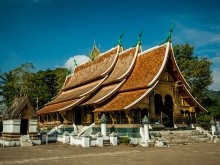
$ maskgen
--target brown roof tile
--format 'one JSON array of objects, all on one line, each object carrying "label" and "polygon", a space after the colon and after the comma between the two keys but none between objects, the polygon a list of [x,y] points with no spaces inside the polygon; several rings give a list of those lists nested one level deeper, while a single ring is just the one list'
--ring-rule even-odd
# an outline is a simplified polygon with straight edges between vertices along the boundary
[{"label": "brown roof tile", "polygon": [[71,79],[67,85],[62,89],[65,90],[81,85],[93,80],[104,77],[107,73],[113,69],[115,63],[118,55],[117,53],[119,49],[119,47],[116,47],[99,56],[95,61],[89,62],[86,63],[75,68],[75,71]]},{"label": "brown roof tile", "polygon": [[54,104],[62,102],[64,102],[78,98],[82,97],[84,94],[90,91],[91,92],[101,85],[101,82],[104,81],[105,78],[98,80],[84,85],[82,86],[77,87],[66,91],[64,91],[57,97],[46,105]]},{"label": "brown roof tile", "polygon": [[124,110],[126,106],[130,105],[131,104],[138,99],[148,91],[148,89],[144,89],[140,90],[126,92],[118,93],[113,96],[108,102],[105,102],[99,105],[100,106],[93,111],[93,112],[97,112],[112,111]]},{"label": "brown roof tile", "polygon": [[149,51],[148,51],[143,52],[138,56],[134,69],[128,79],[125,83],[120,90],[121,91],[132,90],[136,89],[140,89],[148,87],[149,83],[153,80],[158,73],[161,67],[165,57],[166,47],[167,46],[162,46]]},{"label": "brown roof tile", "polygon": [[100,102],[105,100],[115,93],[120,87],[123,83],[124,82],[119,82],[117,83],[116,83],[106,86],[101,87],[97,92],[93,94],[89,97],[90,99],[81,105],[83,105],[96,104]]},{"label": "brown roof tile", "polygon": [[[15,98],[12,103],[10,107],[7,109],[6,113],[8,118],[20,118],[21,113],[24,114],[28,113],[23,111],[29,111],[28,117],[32,117],[36,115],[36,112],[31,103],[28,96],[22,96],[24,97]],[[27,107],[25,110],[26,105]]]},{"label": "brown roof tile", "polygon": [[118,81],[118,78],[123,79],[127,74],[128,76],[129,71],[131,71],[132,67],[132,63],[134,66],[135,57],[136,47],[134,47],[120,53],[118,57],[118,59],[115,66],[113,70],[106,81],[103,84],[103,85],[111,83],[115,81]]},{"label": "brown roof tile", "polygon": [[66,77],[63,87],[63,88],[68,84],[71,79],[72,76],[70,75],[67,77]]},{"label": "brown roof tile", "polygon": [[77,99],[73,100],[64,102],[51,105],[48,105],[41,109],[42,110],[37,111],[38,114],[42,114],[55,112],[57,111],[66,110],[70,108],[80,101],[82,99]]},{"label": "brown roof tile", "polygon": [[[113,70],[110,74],[108,78],[102,84],[102,88],[99,89],[96,93],[91,95],[89,100],[82,104],[83,105],[85,105],[97,103],[104,100],[109,97],[113,94],[120,88],[123,83],[124,82],[123,78],[124,78],[129,74],[132,69],[133,66],[138,52],[136,52],[136,49],[138,48],[131,48],[127,50],[120,53],[117,61],[115,66]],[[115,82],[119,81],[118,83]],[[123,82],[121,82],[122,80],[123,80]],[[105,85],[109,84],[108,85],[108,86]],[[113,83],[115,84],[112,84]]]}]

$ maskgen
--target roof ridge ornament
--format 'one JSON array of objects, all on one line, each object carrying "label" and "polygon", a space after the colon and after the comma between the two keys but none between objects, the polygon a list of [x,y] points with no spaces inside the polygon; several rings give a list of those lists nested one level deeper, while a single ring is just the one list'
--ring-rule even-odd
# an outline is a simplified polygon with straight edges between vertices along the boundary
[{"label": "roof ridge ornament", "polygon": [[159,45],[162,45],[168,42],[172,43],[172,33],[174,29],[174,24],[172,24],[170,30],[169,29],[168,35],[165,41],[164,41]]},{"label": "roof ridge ornament", "polygon": [[138,39],[138,44],[141,45],[141,37],[143,33],[143,29],[140,34],[139,32]]},{"label": "roof ridge ornament", "polygon": [[94,61],[100,54],[100,43],[99,45],[99,49],[96,45],[95,40],[94,38],[94,45],[93,43],[92,49],[90,53],[89,58],[92,60],[90,61]]},{"label": "roof ridge ornament", "polygon": [[166,42],[170,42],[171,44],[172,40],[172,33],[174,28],[174,24],[172,24],[168,34],[168,36],[166,40]]},{"label": "roof ridge ornament", "polygon": [[74,67],[78,66],[78,65],[75,59],[74,60]]},{"label": "roof ridge ornament", "polygon": [[120,36],[119,38],[118,45],[121,46],[122,46],[122,39],[124,35],[124,31]]}]

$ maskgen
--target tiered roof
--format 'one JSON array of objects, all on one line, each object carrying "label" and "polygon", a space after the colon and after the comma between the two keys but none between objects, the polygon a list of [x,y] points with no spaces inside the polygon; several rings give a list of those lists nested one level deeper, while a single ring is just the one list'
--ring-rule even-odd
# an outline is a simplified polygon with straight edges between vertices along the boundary
[{"label": "tiered roof", "polygon": [[36,112],[31,103],[28,96],[23,96],[21,97],[16,97],[13,101],[11,105],[7,110],[6,114],[6,118],[10,119],[27,118],[36,117]]},{"label": "tiered roof", "polygon": [[76,106],[93,105],[95,108],[94,112],[114,111],[130,109],[131,108],[149,95],[157,84],[162,73],[165,69],[169,69],[173,77],[175,82],[181,82],[182,86],[181,88],[183,93],[188,95],[190,104],[197,105],[200,109],[205,110],[191,95],[188,90],[189,86],[183,77],[177,65],[173,52],[171,43],[168,42],[162,45],[157,46],[142,52],[141,51],[140,42],[136,46],[123,51],[120,44],[117,46],[102,54],[93,61],[88,62],[82,65],[77,66],[74,73],[68,77],[67,77],[63,87],[58,95],[52,101],[45,105],[45,107],[38,111],[38,114],[52,113],[54,112],[68,110]]}]

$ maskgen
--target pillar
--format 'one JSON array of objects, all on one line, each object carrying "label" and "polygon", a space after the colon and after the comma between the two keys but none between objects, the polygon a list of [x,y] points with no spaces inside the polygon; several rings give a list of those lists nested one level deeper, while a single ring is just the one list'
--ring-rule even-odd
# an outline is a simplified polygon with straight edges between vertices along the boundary
[{"label": "pillar", "polygon": [[69,143],[70,141],[70,136],[68,132],[67,131],[63,133],[63,143]]},{"label": "pillar", "polygon": [[149,110],[150,112],[150,116],[148,116],[154,118],[155,116],[155,109],[154,96],[154,91],[150,94],[149,99],[149,105],[150,109]]},{"label": "pillar", "polygon": [[220,132],[220,119],[219,121],[215,121],[217,122],[216,127],[217,127],[217,131]]},{"label": "pillar", "polygon": [[82,147],[85,147],[83,148],[89,147],[89,143],[91,142],[89,142],[90,140],[90,139],[85,133],[82,137]]},{"label": "pillar", "polygon": [[103,137],[101,133],[99,131],[97,134],[97,146],[102,147],[103,147]]},{"label": "pillar", "polygon": [[103,115],[101,117],[101,134],[105,137],[107,134],[107,128],[106,124],[107,122],[107,118],[105,114],[103,112]]},{"label": "pillar", "polygon": [[116,124],[116,116],[113,111],[112,113],[111,111],[110,115],[112,122],[112,124]]},{"label": "pillar", "polygon": [[114,146],[118,145],[117,144],[117,140],[118,142],[117,138],[118,140],[118,134],[114,132],[113,131],[110,135],[110,143]]},{"label": "pillar", "polygon": [[128,120],[129,124],[133,124],[134,122],[133,123],[133,118],[132,118],[130,110],[126,110],[128,111],[125,111],[126,116]]},{"label": "pillar", "polygon": [[146,141],[150,141],[149,130],[149,122],[150,124],[148,117],[145,115],[142,121],[142,122],[144,126],[144,137]]},{"label": "pillar", "polygon": [[216,123],[213,118],[212,116],[211,122],[210,120],[212,134],[214,137],[216,130]]}]

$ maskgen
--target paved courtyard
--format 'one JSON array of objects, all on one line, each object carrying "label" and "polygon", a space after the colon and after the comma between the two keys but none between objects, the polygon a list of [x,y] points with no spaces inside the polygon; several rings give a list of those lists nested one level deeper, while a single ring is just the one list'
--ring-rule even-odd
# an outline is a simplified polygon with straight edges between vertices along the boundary
[{"label": "paved courtyard", "polygon": [[170,164],[179,165],[215,165],[220,164],[220,144],[208,143],[196,143],[198,144],[177,145],[173,145],[169,147],[160,148],[156,147],[151,147],[145,148],[138,146],[133,147],[129,146],[120,146],[112,147],[114,146],[97,147],[85,148],[68,145],[61,144],[57,144],[41,145],[30,147],[14,147],[0,148],[0,164],[8,165],[13,164],[30,164],[35,165],[40,164],[51,165],[56,164],[71,165],[75,164],[86,165],[97,165],[101,164],[110,165],[125,165],[132,164],[137,165],[142,164],[151,165],[166,165]]}]

